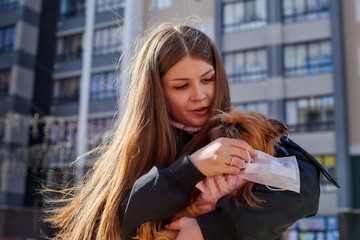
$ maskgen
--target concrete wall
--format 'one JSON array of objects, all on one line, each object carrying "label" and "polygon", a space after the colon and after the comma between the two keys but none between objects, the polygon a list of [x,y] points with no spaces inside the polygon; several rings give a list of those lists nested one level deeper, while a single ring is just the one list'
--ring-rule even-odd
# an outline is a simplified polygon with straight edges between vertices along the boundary
[{"label": "concrete wall", "polygon": [[349,132],[350,152],[351,155],[360,156],[360,109],[359,111],[360,96],[359,92],[360,88],[360,23],[357,19],[359,18],[357,11],[358,7],[355,3],[357,2],[353,0],[351,1],[342,1],[343,7],[344,28],[344,32],[345,50],[346,60],[345,67],[347,75],[347,95],[349,128],[351,131]]}]

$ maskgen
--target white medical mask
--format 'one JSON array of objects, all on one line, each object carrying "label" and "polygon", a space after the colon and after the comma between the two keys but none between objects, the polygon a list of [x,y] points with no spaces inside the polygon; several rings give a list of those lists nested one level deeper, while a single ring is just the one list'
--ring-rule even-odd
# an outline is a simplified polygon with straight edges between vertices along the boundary
[{"label": "white medical mask", "polygon": [[250,181],[261,184],[266,185],[269,189],[278,191],[281,190],[288,190],[300,193],[300,175],[297,160],[295,156],[281,157],[278,158],[257,150],[256,149],[257,155],[252,162],[249,162],[242,170],[239,175],[243,178]]}]

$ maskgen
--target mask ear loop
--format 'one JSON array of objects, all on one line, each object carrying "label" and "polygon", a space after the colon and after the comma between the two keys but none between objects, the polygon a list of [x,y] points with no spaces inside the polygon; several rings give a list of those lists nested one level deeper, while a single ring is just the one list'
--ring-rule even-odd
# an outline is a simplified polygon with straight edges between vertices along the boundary
[{"label": "mask ear loop", "polygon": [[249,163],[251,163],[251,157],[248,151],[246,149],[246,152],[248,156],[248,162],[241,167],[239,168],[242,169],[246,168]]},{"label": "mask ear loop", "polygon": [[268,185],[264,185],[270,190],[275,191],[286,191],[286,189],[281,188],[277,188],[269,187]]}]

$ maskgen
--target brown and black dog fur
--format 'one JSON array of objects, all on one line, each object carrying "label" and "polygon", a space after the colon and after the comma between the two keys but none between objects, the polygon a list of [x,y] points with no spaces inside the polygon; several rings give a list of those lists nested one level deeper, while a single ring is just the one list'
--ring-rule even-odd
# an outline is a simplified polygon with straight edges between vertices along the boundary
[{"label": "brown and black dog fur", "polygon": [[[212,129],[210,132],[210,140],[212,141],[221,137],[226,137],[240,139],[246,142],[255,149],[256,149],[271,155],[275,155],[275,149],[280,139],[290,128],[279,121],[265,115],[258,113],[245,110],[234,109],[233,109],[228,113],[221,113],[212,118]],[[161,227],[161,223],[157,222],[146,222],[137,229],[137,236],[133,239],[146,240],[175,240],[178,234],[178,231],[170,231]],[[229,195],[238,199],[243,199],[252,207],[260,207],[257,203],[261,202],[261,199],[256,198],[253,194],[252,190],[254,183],[250,182],[247,182],[239,189],[232,191],[234,192]],[[195,204],[193,203],[198,195],[197,194],[193,194],[192,200],[189,206],[172,217],[172,221],[185,217],[196,217],[202,214],[197,208]]]}]

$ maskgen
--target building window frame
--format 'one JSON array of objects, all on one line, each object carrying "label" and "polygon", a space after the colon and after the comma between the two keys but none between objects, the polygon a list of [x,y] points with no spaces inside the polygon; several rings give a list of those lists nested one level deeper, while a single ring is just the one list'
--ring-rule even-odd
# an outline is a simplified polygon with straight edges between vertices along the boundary
[{"label": "building window frame", "polygon": [[115,25],[117,26],[113,26],[101,28],[96,29],[94,33],[94,38],[93,55],[96,56],[108,54],[120,54],[122,49],[122,41],[121,36],[122,26]]},{"label": "building window frame", "polygon": [[7,96],[9,94],[10,82],[11,71],[10,69],[6,69],[4,70],[0,70],[0,96]]},{"label": "building window frame", "polygon": [[284,104],[285,110],[285,115],[286,123],[296,132],[303,132],[326,131],[333,131],[335,127],[334,99],[334,95],[323,95],[319,96],[315,96],[300,98],[290,99],[286,99]]},{"label": "building window frame", "polygon": [[265,80],[268,76],[268,71],[267,52],[266,48],[259,48],[255,49],[251,49],[243,50],[232,52],[224,53],[223,58],[225,67],[227,71],[228,79],[229,83],[235,83],[254,82],[261,81]]},{"label": "building window frame", "polygon": [[83,33],[78,33],[76,34],[68,35],[60,37],[57,39],[56,61],[59,62],[64,62],[76,60],[80,60],[82,58],[83,48]]},{"label": "building window frame", "polygon": [[16,8],[18,8],[19,4],[19,0],[0,0],[0,12],[3,12],[12,10]]},{"label": "building window frame", "polygon": [[269,111],[270,107],[269,106],[269,102],[267,101],[258,101],[254,102],[250,102],[240,103],[234,104],[235,108],[237,108],[241,110],[247,110],[261,113],[265,115],[269,115]]},{"label": "building window frame", "polygon": [[330,14],[330,4],[329,0],[282,0],[282,18],[284,23],[288,23],[313,20],[325,18],[329,18]]},{"label": "building window frame", "polygon": [[101,13],[111,11],[115,11],[125,7],[125,1],[123,0],[96,0],[96,13]]},{"label": "building window frame", "polygon": [[311,75],[316,74],[327,73],[332,72],[333,68],[333,62],[331,46],[331,41],[327,39],[325,40],[320,40],[284,45],[283,48],[283,77],[291,77],[305,75]]},{"label": "building window frame", "polygon": [[0,54],[2,53],[6,53],[11,52],[14,50],[15,42],[15,38],[16,26],[14,25],[10,25],[6,26],[0,27]]},{"label": "building window frame", "polygon": [[[336,156],[333,154],[325,154],[321,155],[314,155],[314,157],[325,169],[328,173],[336,179]],[[331,183],[328,180],[323,174],[321,174],[320,179],[320,183],[321,191],[324,192],[331,192],[336,191],[337,188]]]},{"label": "building window frame", "polygon": [[86,0],[61,0],[60,3],[60,10],[59,19],[62,21],[71,18],[79,17],[83,17],[85,16],[86,4]]},{"label": "building window frame", "polygon": [[247,30],[259,28],[266,26],[267,22],[267,12],[266,8],[267,0],[241,0],[239,1],[225,2],[222,6],[223,17],[222,21],[223,29],[222,27],[224,33],[229,33],[231,32]]},{"label": "building window frame", "polygon": [[152,9],[155,10],[161,10],[170,8],[172,4],[172,0],[152,0]]},{"label": "building window frame", "polygon": [[90,99],[93,100],[99,100],[104,99],[115,98],[116,96],[116,72],[114,71],[108,71],[106,72],[101,72],[92,74],[91,83],[91,88]]},{"label": "building window frame", "polygon": [[73,77],[61,79],[58,79],[54,81],[53,102],[54,106],[55,105],[78,102],[79,101],[80,85],[80,78],[78,75],[77,77]]}]

